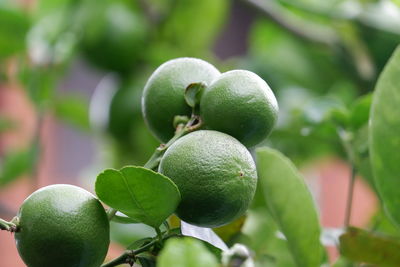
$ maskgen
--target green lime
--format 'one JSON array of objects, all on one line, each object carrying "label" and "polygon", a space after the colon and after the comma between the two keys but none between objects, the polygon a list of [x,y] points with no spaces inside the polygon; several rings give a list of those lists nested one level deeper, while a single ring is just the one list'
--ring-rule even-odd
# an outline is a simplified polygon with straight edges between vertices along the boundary
[{"label": "green lime", "polygon": [[120,142],[128,143],[134,134],[134,132],[137,127],[142,119],[141,113],[140,102],[142,88],[138,85],[131,81],[122,81],[119,85],[119,87],[115,93],[112,97],[110,105],[108,120],[108,131],[114,138]]},{"label": "green lime", "polygon": [[264,80],[254,73],[246,70],[234,70],[224,73],[211,84],[205,91],[201,99],[200,106],[201,116],[207,128],[226,133],[236,138],[246,146],[253,146],[259,143],[269,135],[276,121],[278,112],[278,105],[275,97],[272,91]]},{"label": "green lime", "polygon": [[187,86],[192,83],[201,82],[209,84],[221,74],[215,67],[205,61],[194,58],[178,58],[166,62],[156,69],[147,82],[144,89],[142,99],[142,110],[145,121],[153,134],[162,142],[167,142],[173,135],[175,130],[173,126],[173,120],[176,115],[191,115],[191,109],[186,103],[184,97],[184,93]]},{"label": "green lime", "polygon": [[109,224],[107,216],[104,209],[99,201],[90,193],[85,190],[75,186],[69,185],[52,185],[40,189],[29,196],[22,205],[18,214],[19,220],[18,230],[15,234],[16,244],[20,255],[28,267],[48,267],[52,266],[63,267],[81,266],[90,267],[99,267],[105,258],[109,244]]},{"label": "green lime", "polygon": [[113,1],[96,1],[91,0],[81,3],[80,12],[84,27],[81,46],[83,54],[90,62],[98,67],[108,70],[115,71],[124,74],[129,73],[139,62],[143,57],[143,51],[145,50],[149,30],[146,19],[140,13],[121,1],[117,2]]},{"label": "green lime", "polygon": [[204,227],[216,227],[227,224],[242,215],[247,209],[254,195],[257,181],[257,176],[255,164],[248,150],[238,141],[234,138],[221,132],[206,130],[201,130],[190,133],[179,139],[167,150],[160,163],[159,172],[165,175],[174,181],[180,190],[182,199],[176,213],[179,218],[191,224]]}]

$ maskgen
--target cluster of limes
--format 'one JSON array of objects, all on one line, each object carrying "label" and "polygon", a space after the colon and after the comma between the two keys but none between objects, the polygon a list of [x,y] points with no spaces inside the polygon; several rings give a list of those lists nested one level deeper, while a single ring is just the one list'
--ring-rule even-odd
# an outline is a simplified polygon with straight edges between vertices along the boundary
[{"label": "cluster of limes", "polygon": [[261,142],[271,131],[276,121],[278,109],[277,102],[273,93],[265,81],[252,72],[243,70],[233,70],[222,74],[212,65],[202,60],[193,58],[178,58],[162,64],[150,77],[144,89],[142,100],[142,109],[145,120],[152,133],[162,142],[166,142],[175,134],[174,119],[177,115],[191,117],[193,110],[186,102],[185,96],[188,86],[197,83],[205,84],[204,90],[200,91],[199,110],[201,130],[190,133],[179,139],[168,148],[159,165],[159,172],[172,179],[177,185],[181,193],[182,199],[176,213],[182,220],[199,226],[210,227],[215,227],[227,224],[244,213],[247,209],[254,195],[257,181],[257,174],[255,164],[246,146],[253,146]]},{"label": "cluster of limes", "polygon": [[[186,103],[185,98],[186,89],[193,84],[202,84],[199,94],[197,129],[188,123],[183,129],[194,129],[170,145],[161,159],[158,171],[170,178],[179,187],[182,199],[175,213],[183,220],[196,226],[215,227],[227,224],[244,213],[247,209],[255,192],[257,180],[257,173],[254,161],[246,146],[256,145],[269,134],[276,120],[278,108],[274,95],[264,80],[252,72],[241,70],[230,71],[222,74],[210,64],[202,60],[191,58],[179,58],[165,63],[158,68],[149,79],[144,89],[142,100],[142,107],[145,120],[154,135],[162,142],[166,142],[175,135],[174,120],[176,116],[192,116],[195,110]],[[106,213],[99,200],[90,193],[78,187],[70,185],[51,185],[38,190],[25,200],[16,219],[17,230],[15,235],[18,251],[28,267],[44,267],[51,266],[68,267],[75,266],[98,267],[104,260],[109,244],[109,223]]]}]

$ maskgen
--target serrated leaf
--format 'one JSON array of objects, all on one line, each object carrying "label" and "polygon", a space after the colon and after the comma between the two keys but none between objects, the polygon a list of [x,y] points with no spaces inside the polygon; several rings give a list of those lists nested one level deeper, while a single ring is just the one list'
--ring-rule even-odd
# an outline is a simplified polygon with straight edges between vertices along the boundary
[{"label": "serrated leaf", "polygon": [[287,240],[289,247],[298,266],[304,267],[313,266],[320,266],[324,256],[323,248],[320,242],[320,238],[321,230],[318,216],[313,199],[303,179],[291,161],[277,151],[269,148],[260,148],[256,150],[257,160],[257,166],[258,174],[266,202],[273,217]]},{"label": "serrated leaf", "polygon": [[380,76],[377,83],[372,102],[369,132],[370,134],[369,143],[371,163],[375,184],[381,199],[389,216],[400,226],[400,211],[399,207],[400,201],[400,194],[399,190],[400,186],[400,152],[400,108],[400,47],[398,47],[390,59]]},{"label": "serrated leaf", "polygon": [[96,193],[101,201],[132,218],[153,227],[159,227],[175,210],[180,200],[180,194],[176,185],[168,178],[161,174],[142,167],[132,166],[128,166],[120,170],[108,169],[101,173],[97,178],[95,186]]},{"label": "serrated leaf", "polygon": [[170,238],[166,243],[164,248],[161,252],[158,259],[157,266],[160,267],[188,267],[186,266],[195,267],[218,267],[219,265],[215,256],[210,252],[207,249],[202,243],[202,242],[193,238]]},{"label": "serrated leaf", "polygon": [[400,266],[400,240],[398,240],[372,233],[358,228],[350,227],[346,233],[340,236],[340,250],[342,255],[353,261],[363,263],[375,264],[378,266]]}]

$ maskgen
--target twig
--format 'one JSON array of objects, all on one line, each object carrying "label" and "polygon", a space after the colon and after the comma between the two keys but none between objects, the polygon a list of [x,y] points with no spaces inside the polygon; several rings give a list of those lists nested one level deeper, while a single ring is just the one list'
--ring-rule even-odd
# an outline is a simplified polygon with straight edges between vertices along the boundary
[{"label": "twig", "polygon": [[340,127],[338,127],[337,132],[346,153],[348,160],[348,161],[351,166],[351,173],[349,179],[349,185],[347,197],[346,206],[344,225],[347,229],[350,223],[352,209],[354,189],[355,185],[356,173],[355,160],[355,156],[352,147],[352,137],[347,131]]},{"label": "twig", "polygon": [[108,267],[117,266],[121,264],[128,263],[132,265],[134,263],[136,255],[146,251],[154,245],[159,240],[153,240],[153,241],[136,250],[127,250],[122,254],[118,257],[111,261],[101,266],[102,267]]},{"label": "twig", "polygon": [[161,231],[157,226],[155,229],[157,234],[158,240],[161,244],[163,240],[163,237]]},{"label": "twig", "polygon": [[356,169],[352,163],[351,172],[351,174],[349,178],[349,185],[348,192],[346,209],[344,225],[347,227],[350,225],[351,214],[352,210],[353,197],[354,191],[355,179]]},{"label": "twig", "polygon": [[278,0],[282,5],[286,5],[294,8],[302,12],[307,13],[314,16],[336,20],[351,20],[352,18],[353,17],[343,12],[341,12],[337,9],[332,9],[331,7],[328,11],[326,8],[321,8],[314,5],[307,4],[303,2],[298,1],[282,0]]},{"label": "twig", "polygon": [[294,17],[285,16],[280,10],[278,6],[271,1],[249,0],[240,0],[249,5],[257,10],[274,22],[288,31],[294,35],[302,39],[318,44],[329,46],[337,46],[339,38],[335,33],[328,28],[322,28],[322,26],[318,26],[310,23],[305,23],[298,19],[296,21]]}]

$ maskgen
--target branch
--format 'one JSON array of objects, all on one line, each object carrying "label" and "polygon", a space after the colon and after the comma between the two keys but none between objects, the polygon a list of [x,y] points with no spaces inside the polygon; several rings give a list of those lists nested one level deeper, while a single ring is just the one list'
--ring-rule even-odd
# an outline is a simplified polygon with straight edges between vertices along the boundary
[{"label": "branch", "polygon": [[135,260],[136,255],[146,251],[154,245],[159,240],[153,240],[153,241],[140,248],[136,250],[128,250],[126,251],[118,257],[111,261],[101,266],[102,267],[109,267],[118,266],[118,265],[127,263],[131,265],[135,262],[136,258]]},{"label": "branch", "polygon": [[348,161],[348,162],[351,166],[351,173],[349,179],[349,185],[347,194],[346,207],[345,214],[344,225],[347,229],[348,226],[349,228],[352,209],[354,189],[356,177],[356,173],[357,171],[355,165],[355,156],[353,150],[352,138],[353,138],[346,130],[338,126],[337,131],[337,132],[341,142],[346,154]]},{"label": "branch", "polygon": [[352,208],[353,201],[353,197],[354,191],[356,170],[354,166],[354,164],[352,164],[351,169],[351,173],[349,183],[348,194],[347,199],[347,203],[346,208],[344,225],[346,228],[349,227],[350,223]]},{"label": "branch", "polygon": [[286,16],[279,10],[279,6],[275,4],[271,1],[249,0],[241,0],[245,3],[254,8],[260,12],[278,25],[285,29],[294,35],[304,40],[312,42],[318,44],[329,46],[335,46],[338,42],[339,39],[335,32],[327,28],[308,23],[304,23],[302,20],[296,19],[293,17]]}]

